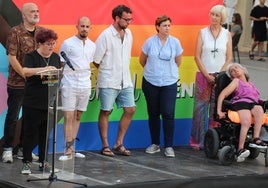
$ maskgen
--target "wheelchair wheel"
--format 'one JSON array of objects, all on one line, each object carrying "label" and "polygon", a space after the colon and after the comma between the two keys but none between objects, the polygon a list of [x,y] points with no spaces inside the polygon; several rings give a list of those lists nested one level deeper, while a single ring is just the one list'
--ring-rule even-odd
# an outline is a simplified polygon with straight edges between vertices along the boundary
[{"label": "wheelchair wheel", "polygon": [[232,164],[232,163],[235,159],[235,153],[234,149],[230,146],[224,146],[219,152],[219,160],[221,164],[227,166]]},{"label": "wheelchair wheel", "polygon": [[264,152],[265,161],[265,165],[267,168],[268,164],[268,150],[267,148],[265,154]]},{"label": "wheelchair wheel", "polygon": [[216,130],[214,129],[210,129],[206,132],[204,142],[204,149],[206,156],[206,157],[211,158],[216,158],[219,148],[219,136]]},{"label": "wheelchair wheel", "polygon": [[250,159],[256,159],[258,156],[260,152],[261,151],[257,148],[248,147],[249,151],[250,151],[250,155],[247,157]]}]

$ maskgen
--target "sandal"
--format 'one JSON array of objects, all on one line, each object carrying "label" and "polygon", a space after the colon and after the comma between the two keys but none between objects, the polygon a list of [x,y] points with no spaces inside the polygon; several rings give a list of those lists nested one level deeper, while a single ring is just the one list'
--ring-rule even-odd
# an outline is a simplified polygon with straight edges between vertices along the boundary
[{"label": "sandal", "polygon": [[265,59],[261,57],[262,58],[258,58],[257,61],[260,61],[264,62],[265,60]]},{"label": "sandal", "polygon": [[121,143],[119,146],[113,148],[113,152],[118,155],[129,156],[131,155],[131,152],[125,148]]},{"label": "sandal", "polygon": [[100,153],[105,156],[114,157],[115,156],[113,152],[112,152],[108,146],[104,147],[103,147]]},{"label": "sandal", "polygon": [[73,153],[74,149],[73,144],[74,146],[74,140],[68,142],[66,142],[66,144],[65,148],[66,146],[65,153],[64,155],[71,155]]},{"label": "sandal", "polygon": [[260,138],[254,138],[250,144],[249,143],[249,147],[251,147],[261,149],[266,149],[267,148],[267,144],[263,142]]},{"label": "sandal", "polygon": [[249,51],[249,57],[252,61],[254,58],[254,54]]}]

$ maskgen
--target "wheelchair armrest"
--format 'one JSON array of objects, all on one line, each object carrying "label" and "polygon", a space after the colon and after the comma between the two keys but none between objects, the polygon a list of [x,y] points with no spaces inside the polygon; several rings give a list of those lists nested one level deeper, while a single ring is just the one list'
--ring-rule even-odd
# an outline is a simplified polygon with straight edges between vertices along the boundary
[{"label": "wheelchair armrest", "polygon": [[268,101],[259,101],[259,102],[263,108],[264,110],[265,112],[267,108],[268,110]]},{"label": "wheelchair armrest", "polygon": [[223,112],[227,112],[230,108],[232,104],[230,100],[223,100],[222,109]]}]

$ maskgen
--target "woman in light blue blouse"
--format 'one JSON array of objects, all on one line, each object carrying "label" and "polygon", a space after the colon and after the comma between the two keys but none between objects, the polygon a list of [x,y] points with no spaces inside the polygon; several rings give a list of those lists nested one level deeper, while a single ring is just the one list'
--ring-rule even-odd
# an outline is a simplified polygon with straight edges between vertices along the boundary
[{"label": "woman in light blue blouse", "polygon": [[165,156],[170,157],[176,157],[173,148],[174,121],[175,107],[177,92],[177,83],[179,79],[179,73],[178,69],[181,62],[183,50],[179,40],[169,34],[171,25],[171,21],[170,17],[164,15],[156,18],[155,25],[157,34],[148,38],[143,45],[139,61],[144,68],[143,74],[142,89],[146,98],[148,115],[149,117],[149,125],[151,137],[151,145],[146,149],[146,153],[152,154],[160,152],[160,138],[161,122],[160,115],[162,118],[164,137]]}]

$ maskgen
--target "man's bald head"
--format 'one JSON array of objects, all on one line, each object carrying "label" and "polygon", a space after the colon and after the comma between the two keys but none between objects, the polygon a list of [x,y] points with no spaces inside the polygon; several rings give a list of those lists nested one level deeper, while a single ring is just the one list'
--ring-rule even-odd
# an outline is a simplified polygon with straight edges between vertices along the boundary
[{"label": "man's bald head", "polygon": [[38,6],[34,3],[26,3],[24,4],[23,5],[21,11],[22,12],[22,16],[24,23],[28,24],[29,25],[36,25],[39,21],[39,11]]}]

